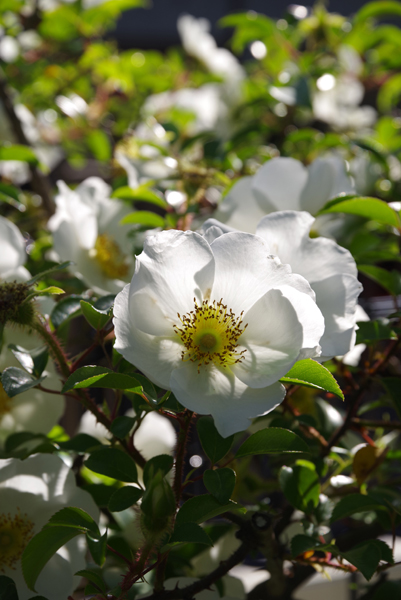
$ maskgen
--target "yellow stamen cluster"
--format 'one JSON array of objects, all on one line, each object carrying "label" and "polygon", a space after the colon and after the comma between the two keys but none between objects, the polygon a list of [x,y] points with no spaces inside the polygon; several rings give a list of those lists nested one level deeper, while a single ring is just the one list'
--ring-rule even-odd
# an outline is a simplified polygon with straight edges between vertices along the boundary
[{"label": "yellow stamen cluster", "polygon": [[223,298],[216,302],[215,300],[211,303],[206,299],[199,305],[194,297],[194,310],[182,316],[178,313],[182,326],[174,326],[175,331],[185,347],[181,357],[183,361],[189,360],[198,364],[198,374],[202,365],[207,365],[211,362],[218,366],[226,367],[242,361],[245,350],[237,352],[238,340],[248,325],[242,326],[243,311],[238,318],[223,302]]},{"label": "yellow stamen cluster", "polygon": [[4,390],[4,389],[0,381],[0,421],[5,414],[10,412],[11,410],[12,402],[11,400]]},{"label": "yellow stamen cluster", "polygon": [[108,277],[114,279],[123,279],[128,275],[129,267],[126,255],[121,250],[119,246],[112,237],[105,233],[98,236],[94,247],[90,255],[96,260],[104,274]]},{"label": "yellow stamen cluster", "polygon": [[4,572],[6,567],[15,570],[16,564],[20,559],[26,546],[33,535],[34,524],[28,518],[26,514],[22,515],[19,508],[13,518],[10,514],[0,513],[0,572]]}]

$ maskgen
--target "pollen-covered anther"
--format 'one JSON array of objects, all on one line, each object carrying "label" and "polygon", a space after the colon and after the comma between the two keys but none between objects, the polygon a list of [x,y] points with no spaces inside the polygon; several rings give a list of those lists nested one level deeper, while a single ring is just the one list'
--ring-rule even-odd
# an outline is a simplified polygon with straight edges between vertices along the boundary
[{"label": "pollen-covered anther", "polygon": [[206,299],[199,305],[194,297],[194,309],[182,316],[178,314],[182,327],[174,326],[175,331],[180,338],[185,348],[182,353],[181,357],[183,361],[191,361],[198,364],[198,374],[202,365],[208,365],[211,361],[217,366],[221,366],[225,368],[241,361],[246,350],[238,351],[238,340],[248,325],[242,326],[243,311],[238,317],[223,303],[223,299],[210,303]]},{"label": "pollen-covered anther", "polygon": [[6,568],[15,569],[17,563],[20,559],[26,546],[33,535],[33,531],[34,525],[30,519],[17,508],[16,514],[12,517],[11,514],[0,513],[0,572],[4,572]]},{"label": "pollen-covered anther", "polygon": [[90,251],[90,256],[95,259],[103,273],[108,277],[114,279],[124,279],[128,275],[129,267],[126,255],[121,250],[119,246],[113,238],[104,232],[98,236],[94,248]]}]

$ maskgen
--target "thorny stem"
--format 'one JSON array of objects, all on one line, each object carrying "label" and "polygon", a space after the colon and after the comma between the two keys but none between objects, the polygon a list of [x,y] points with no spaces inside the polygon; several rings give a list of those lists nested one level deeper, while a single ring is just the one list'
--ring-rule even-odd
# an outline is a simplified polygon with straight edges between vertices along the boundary
[{"label": "thorny stem", "polygon": [[[14,109],[13,103],[7,89],[7,81],[2,77],[0,77],[0,98],[13,130],[18,142],[23,145],[30,146],[19,120]],[[54,202],[52,196],[52,192],[48,180],[35,165],[29,164],[32,177],[32,186],[34,189],[42,198],[44,207],[49,216],[53,214],[55,210]]]},{"label": "thorny stem", "polygon": [[350,402],[347,414],[342,425],[336,430],[328,442],[326,446],[322,448],[321,455],[326,456],[341,438],[350,426],[354,418],[360,402],[368,387],[371,380],[381,369],[387,362],[401,341],[401,338],[400,338],[390,343],[383,355],[371,368],[367,370],[365,379],[358,390],[357,389],[353,400]]},{"label": "thorny stem", "polygon": [[194,413],[190,411],[185,411],[183,418],[182,426],[178,435],[175,468],[175,473],[173,487],[174,492],[176,497],[177,507],[181,498],[182,489],[183,467],[186,446],[188,434],[191,422]]},{"label": "thorny stem", "polygon": [[57,337],[53,334],[43,318],[38,316],[32,326],[39,334],[43,339],[49,348],[52,355],[58,365],[63,376],[67,379],[70,375],[70,368],[68,364],[68,360]]}]

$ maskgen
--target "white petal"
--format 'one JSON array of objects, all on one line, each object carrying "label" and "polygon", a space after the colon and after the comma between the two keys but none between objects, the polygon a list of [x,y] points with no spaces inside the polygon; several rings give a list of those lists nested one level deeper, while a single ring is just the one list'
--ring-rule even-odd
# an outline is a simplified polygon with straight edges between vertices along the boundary
[{"label": "white petal", "polygon": [[269,247],[263,239],[257,236],[245,233],[238,233],[234,232],[223,235],[215,240],[211,245],[212,250],[215,257],[215,280],[213,285],[211,299],[216,301],[223,297],[223,301],[238,317],[242,310],[246,312],[255,302],[269,290],[284,285],[292,285],[305,292],[315,296],[304,278],[291,273],[289,265],[282,265],[276,257],[271,256]]},{"label": "white petal", "polygon": [[264,216],[257,229],[257,234],[266,240],[272,252],[279,257],[282,262],[290,264],[293,272],[301,275],[311,283],[338,273],[346,273],[357,277],[357,268],[354,260],[350,252],[338,245],[335,241],[324,238],[309,238],[309,232],[314,222],[314,218],[308,212],[286,211],[281,211]]},{"label": "white petal", "polygon": [[176,432],[171,422],[166,418],[156,412],[150,412],[145,417],[135,435],[135,445],[147,461],[160,454],[172,454],[177,441]]},{"label": "white petal", "polygon": [[357,298],[362,290],[362,285],[354,276],[337,274],[321,281],[313,282],[313,288],[316,294],[316,300],[325,318],[325,332],[321,340],[322,352],[322,361],[335,356],[344,354],[350,350],[354,343],[354,334],[356,319]]},{"label": "white petal", "polygon": [[26,259],[25,241],[20,231],[16,225],[4,217],[0,217],[0,279],[12,278],[19,268],[25,263]]},{"label": "white petal", "polygon": [[[136,259],[136,269],[130,287],[130,310],[136,326],[144,332],[161,335],[168,335],[168,331],[173,333],[173,324],[179,321],[176,313],[185,314],[194,308],[194,297],[200,302],[209,295],[212,287],[214,275],[214,259],[210,246],[201,235],[189,231],[185,232],[172,230],[161,232],[147,239],[142,254]],[[165,325],[162,327],[161,314],[165,317]],[[137,301],[134,295],[138,292],[142,293]],[[144,293],[148,296],[149,300],[144,302]],[[155,322],[151,323],[153,313]]]},{"label": "white petal", "polygon": [[298,319],[297,314],[290,300],[284,296],[281,290],[271,290],[258,300],[244,316],[243,323],[248,325],[239,341],[241,346],[238,350],[246,349],[242,361],[232,366],[232,371],[242,382],[251,387],[258,388],[269,386],[285,375],[297,359],[303,344],[303,328]]},{"label": "white petal", "polygon": [[306,294],[301,292],[293,287],[287,286],[280,287],[280,290],[286,298],[290,300],[297,314],[299,322],[302,324],[303,330],[302,350],[298,358],[317,357],[320,353],[320,349],[319,342],[325,330],[325,325],[324,318],[321,311],[318,306],[312,298]]},{"label": "white petal", "polygon": [[230,226],[225,223],[223,223],[216,219],[210,218],[204,222],[198,232],[206,239],[206,241],[210,244],[216,239],[225,233],[237,232],[238,230]]},{"label": "white petal", "polygon": [[172,370],[181,364],[181,353],[183,346],[176,341],[177,338],[169,338],[157,337],[144,333],[138,329],[136,320],[129,311],[129,284],[117,295],[114,306],[114,322],[116,338],[115,349],[128,361],[139,369],[155,383],[165,389],[170,389],[170,378]]},{"label": "white petal", "polygon": [[265,388],[253,389],[243,384],[229,369],[221,370],[212,365],[201,368],[201,374],[197,373],[197,365],[191,363],[187,364],[173,371],[171,378],[171,387],[178,400],[189,409],[200,414],[212,414],[216,427],[223,437],[227,437],[248,427],[252,418],[268,413],[281,403],[285,395],[285,389],[279,382]]},{"label": "white petal", "polygon": [[234,184],[225,197],[214,214],[215,218],[230,227],[247,232],[254,233],[257,225],[261,218],[265,215],[266,211],[260,207],[253,191],[253,177],[243,177]]},{"label": "white petal", "polygon": [[318,212],[324,205],[329,200],[341,192],[348,192],[352,191],[351,180],[347,177],[345,169],[345,163],[337,157],[332,156],[327,158],[319,158],[312,162],[308,169],[308,179],[305,186],[302,191],[300,203],[301,208],[312,213]]},{"label": "white petal", "polygon": [[306,183],[308,176],[307,170],[300,161],[292,158],[282,157],[277,157],[266,162],[257,172],[253,179],[253,190],[258,201],[265,214],[277,210],[289,209],[292,210],[300,210],[301,206],[300,204],[301,192]]}]

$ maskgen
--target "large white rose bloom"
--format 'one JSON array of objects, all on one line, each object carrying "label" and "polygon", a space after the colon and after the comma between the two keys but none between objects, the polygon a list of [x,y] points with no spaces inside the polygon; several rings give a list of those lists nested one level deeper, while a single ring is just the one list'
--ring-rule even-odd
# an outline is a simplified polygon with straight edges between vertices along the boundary
[{"label": "large white rose bloom", "polygon": [[320,352],[319,341],[324,331],[324,319],[314,300],[314,293],[304,278],[291,273],[291,269],[272,256],[266,242],[258,236],[241,233],[224,234],[210,244],[199,234],[172,230],[160,232],[146,240],[143,253],[137,258],[135,273],[130,284],[117,296],[114,307],[116,340],[115,349],[159,386],[172,390],[179,401],[187,408],[201,414],[212,414],[219,432],[224,436],[246,429],[251,418],[269,412],[283,400],[286,389],[277,381],[301,358],[317,356]]},{"label": "large white rose bloom", "polygon": [[[84,510],[97,520],[99,516],[99,511],[91,497],[88,493],[76,487],[74,475],[63,461],[55,455],[39,454],[22,461],[15,459],[0,460],[0,570],[4,575],[13,579],[16,584],[19,600],[27,600],[35,595],[26,585],[23,577],[21,565],[21,556],[29,540],[43,528],[53,514],[67,506],[74,506]],[[74,577],[74,573],[86,567],[85,557],[86,545],[83,536],[78,536],[61,548],[49,561],[39,576],[35,587],[38,594],[53,600],[66,600],[79,583],[80,577]]]},{"label": "large white rose bloom", "polygon": [[[224,198],[218,209],[214,214],[215,218],[233,228],[254,233],[259,222],[264,215],[280,210],[286,210],[307,211],[312,214],[316,213],[331,199],[341,193],[353,193],[354,189],[352,183],[345,170],[345,162],[337,156],[328,156],[314,160],[307,168],[299,161],[293,158],[281,157],[274,158],[263,164],[254,176],[243,177],[235,183]],[[319,217],[319,222],[326,217]]]},{"label": "large white rose bloom", "polygon": [[[265,240],[271,253],[279,257],[282,262],[290,265],[293,272],[301,275],[308,281],[316,295],[316,302],[324,317],[325,323],[325,332],[320,341],[322,354],[319,360],[326,360],[335,356],[345,354],[355,346],[357,311],[357,299],[363,288],[357,278],[357,266],[350,252],[340,246],[333,240],[321,237],[312,239],[309,234],[315,220],[313,216],[306,212],[290,211],[279,211],[263,217],[256,229],[256,234]],[[203,226],[203,231],[210,241],[231,229],[213,219],[209,219]]]},{"label": "large white rose bloom", "polygon": [[[61,395],[48,394],[36,389],[31,389],[12,398],[6,394],[0,382],[0,447],[10,434],[20,431],[29,431],[33,433],[48,433],[61,417],[64,409],[64,399]],[[26,261],[25,241],[17,226],[4,217],[0,217],[0,281],[26,281],[31,277],[27,269],[23,266]],[[44,344],[42,340],[33,332],[6,325],[3,334],[3,346],[0,352],[0,372],[11,366],[22,367],[7,346],[12,343],[29,351]],[[44,373],[47,377],[45,385],[57,391],[61,390],[61,385],[50,359],[47,368]]]},{"label": "large white rose bloom", "polygon": [[53,234],[55,251],[61,260],[70,260],[75,263],[70,269],[98,294],[117,293],[131,277],[133,269],[132,245],[128,236],[130,225],[120,225],[121,219],[132,211],[122,201],[110,199],[111,189],[101,178],[91,177],[80,184],[76,189],[72,190],[62,181],[58,181],[59,193],[56,197],[56,213],[49,219],[48,227]]}]

